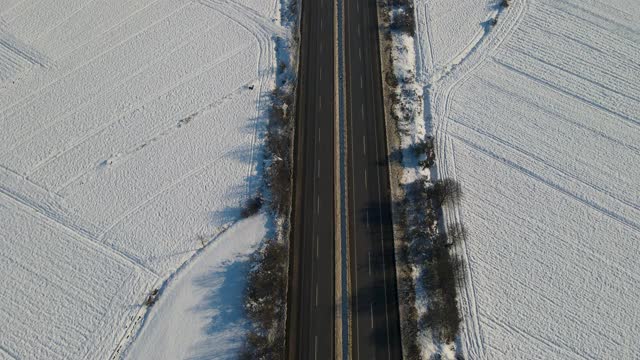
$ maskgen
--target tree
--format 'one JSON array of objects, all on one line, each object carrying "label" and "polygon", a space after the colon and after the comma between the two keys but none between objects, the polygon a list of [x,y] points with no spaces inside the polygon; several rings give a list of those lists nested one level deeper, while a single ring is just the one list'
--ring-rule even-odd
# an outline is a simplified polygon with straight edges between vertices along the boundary
[{"label": "tree", "polygon": [[[243,218],[247,218],[254,215],[259,211],[262,206],[262,198],[259,196],[255,196],[255,197],[248,199],[244,207],[241,212],[241,217]],[[203,243],[203,248],[204,246],[204,241]]]},{"label": "tree", "polygon": [[460,186],[455,180],[446,178],[441,180],[436,181],[431,187],[427,189],[427,195],[432,201],[436,207],[441,207],[444,203],[449,202],[454,202],[459,200],[462,194]]}]

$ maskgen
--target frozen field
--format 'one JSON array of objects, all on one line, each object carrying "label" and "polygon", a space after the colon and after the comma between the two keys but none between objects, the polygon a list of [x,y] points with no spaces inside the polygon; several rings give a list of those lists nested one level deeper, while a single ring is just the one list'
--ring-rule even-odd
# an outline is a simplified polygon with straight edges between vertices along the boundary
[{"label": "frozen field", "polygon": [[636,260],[640,249],[640,4],[633,0],[594,1],[572,0],[513,0],[510,9],[500,12],[495,28],[486,21],[498,14],[497,1],[460,1],[416,0],[418,23],[417,57],[423,86],[430,90],[431,113],[425,111],[427,125],[432,127],[439,144],[439,175],[460,180],[465,196],[459,207],[447,210],[448,221],[461,220],[468,232],[466,240],[457,249],[466,259],[466,286],[460,303],[465,317],[461,346],[468,359],[640,359],[640,263]]},{"label": "frozen field", "polygon": [[256,190],[262,113],[274,81],[275,57],[272,36],[285,34],[278,24],[277,0],[123,0],[101,1],[59,0],[54,1],[0,0],[0,358],[37,359],[107,359],[136,332],[141,305],[149,291],[158,286],[206,243],[238,218],[240,204]]}]

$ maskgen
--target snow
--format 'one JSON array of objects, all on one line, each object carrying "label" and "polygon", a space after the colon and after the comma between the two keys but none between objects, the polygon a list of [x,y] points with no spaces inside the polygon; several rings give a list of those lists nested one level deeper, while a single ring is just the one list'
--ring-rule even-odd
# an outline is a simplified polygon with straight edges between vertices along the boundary
[{"label": "snow", "polygon": [[[431,109],[425,112],[425,125],[437,137],[437,176],[457,178],[465,194],[459,205],[444,209],[447,222],[462,221],[467,231],[466,239],[455,249],[466,261],[466,282],[459,301],[465,322],[458,346],[467,359],[538,358],[589,359],[612,358],[628,359],[640,357],[640,338],[636,337],[640,322],[640,266],[634,257],[640,250],[640,146],[640,61],[640,9],[635,1],[513,0],[509,9],[500,10],[494,1],[462,1],[416,0],[418,31],[416,38],[417,71]],[[486,21],[496,17],[495,27]]]},{"label": "snow", "polygon": [[416,23],[416,40],[420,45],[420,50],[417,55],[418,65],[417,70],[419,75],[427,82],[426,76],[433,76],[443,69],[458,61],[461,55],[465,50],[474,45],[478,38],[483,35],[484,29],[481,23],[486,21],[491,14],[495,13],[496,6],[493,1],[481,0],[438,1],[430,0],[414,0]]},{"label": "snow", "polygon": [[243,336],[247,325],[244,316],[242,296],[245,284],[244,279],[249,269],[249,254],[253,251],[255,246],[265,235],[266,215],[260,215],[237,223],[199,254],[172,278],[149,314],[146,323],[126,357],[132,359],[232,359],[243,344]]},{"label": "snow", "polygon": [[[425,138],[426,132],[424,121],[420,121],[423,115],[423,90],[416,76],[416,64],[415,41],[413,37],[405,33],[397,32],[391,32],[393,70],[399,85],[395,90],[400,104],[393,109],[398,118],[407,120],[398,124],[404,131],[399,134],[401,148],[406,149],[403,154],[405,165],[418,162],[409,146]],[[409,184],[422,175],[428,176],[429,171],[415,166],[404,166],[401,184]]]},{"label": "snow", "polygon": [[287,34],[278,24],[279,1],[171,0],[56,1],[0,0],[0,213],[0,357],[61,359],[117,357],[145,319],[143,303],[150,290],[159,287],[202,247],[202,243],[213,240],[239,218],[240,206],[259,186],[258,166],[267,95],[274,86],[276,61],[273,37]]}]

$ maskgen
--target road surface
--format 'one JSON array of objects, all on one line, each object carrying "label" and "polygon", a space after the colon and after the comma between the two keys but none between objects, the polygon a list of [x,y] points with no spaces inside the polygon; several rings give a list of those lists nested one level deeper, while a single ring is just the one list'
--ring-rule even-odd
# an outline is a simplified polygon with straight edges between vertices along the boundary
[{"label": "road surface", "polygon": [[334,2],[330,0],[303,0],[302,4],[301,25],[301,46],[298,90],[295,173],[293,219],[292,256],[287,337],[288,359],[333,359],[335,346],[334,341],[334,229],[335,225],[334,186],[335,173],[334,150],[336,145],[334,141],[334,91],[335,81],[334,56],[335,52],[334,35]]},{"label": "road surface", "polygon": [[393,241],[391,210],[381,79],[376,0],[345,0],[345,65],[347,106],[346,110],[347,142],[347,175],[349,223],[349,239],[352,319],[351,328],[352,359],[402,359]]}]

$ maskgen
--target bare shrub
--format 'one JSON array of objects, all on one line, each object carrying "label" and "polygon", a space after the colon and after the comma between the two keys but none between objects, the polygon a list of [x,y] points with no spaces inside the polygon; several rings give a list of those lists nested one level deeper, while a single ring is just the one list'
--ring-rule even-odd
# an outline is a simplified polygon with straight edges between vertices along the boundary
[{"label": "bare shrub", "polygon": [[438,232],[435,223],[437,218],[436,210],[443,202],[457,200],[460,196],[460,190],[457,182],[447,179],[431,184],[427,179],[423,178],[406,185],[406,197],[412,199],[403,203],[408,224],[412,225],[405,231],[409,238],[408,257],[409,262],[422,270],[418,278],[429,298],[427,311],[419,320],[420,324],[430,329],[432,333],[439,341],[452,342],[460,328],[461,317],[457,307],[458,285],[463,283],[462,260],[450,253],[450,247],[464,237],[464,228],[459,224],[452,224],[446,233]]},{"label": "bare shrub", "polygon": [[412,151],[415,156],[426,155],[431,155],[435,157],[434,151],[434,147],[435,143],[434,138],[430,136],[426,138],[415,143],[411,147]]},{"label": "bare shrub", "polygon": [[463,226],[464,225],[457,223],[453,223],[455,224],[450,224],[447,231],[448,245],[449,246],[455,245],[463,241],[466,235],[466,231]]},{"label": "bare shrub", "polygon": [[241,217],[246,218],[247,218],[256,214],[261,209],[263,202],[262,203],[262,199],[259,195],[254,197],[247,200],[241,212]]},{"label": "bare shrub", "polygon": [[413,154],[418,157],[425,157],[419,161],[419,165],[424,169],[429,168],[435,163],[435,158],[434,139],[431,137],[427,137],[427,138],[416,143],[414,143],[411,147]]},{"label": "bare shrub", "polygon": [[254,265],[248,276],[244,299],[244,309],[253,326],[246,339],[245,348],[240,358],[253,359],[280,359],[284,353],[284,335],[285,328],[284,323],[286,308],[286,295],[288,259],[286,246],[275,240],[269,239],[262,250],[253,255],[252,261]]},{"label": "bare shrub", "polygon": [[459,200],[462,195],[461,187],[455,180],[447,178],[434,182],[432,186],[427,189],[427,195],[433,202],[435,207],[441,207],[444,203],[449,202],[454,202]]},{"label": "bare shrub", "polygon": [[387,2],[391,5],[390,6],[398,8],[408,8],[413,6],[413,1],[411,0],[390,0]]},{"label": "bare shrub", "polygon": [[150,307],[154,305],[157,301],[159,292],[159,289],[153,289],[148,296],[144,303],[145,306]]},{"label": "bare shrub", "polygon": [[249,332],[244,346],[239,356],[239,359],[244,360],[257,360],[255,359],[274,360],[283,359],[284,350],[283,345],[277,345],[281,343],[284,344],[284,339],[276,340],[270,340],[269,336],[256,333],[257,332]]},{"label": "bare shrub", "polygon": [[462,319],[457,306],[457,287],[463,283],[462,259],[456,256],[452,256],[447,247],[432,248],[432,256],[425,264],[424,274],[422,278],[423,285],[430,295],[429,307],[423,319],[425,325],[432,329],[433,333],[442,341],[447,342],[453,341],[460,328],[460,324]]},{"label": "bare shrub", "polygon": [[385,79],[388,86],[394,89],[398,86],[399,82],[398,82],[397,78],[393,72],[394,71],[387,71],[385,75]]},{"label": "bare shrub", "polygon": [[289,154],[290,148],[289,144],[289,140],[287,136],[281,132],[275,131],[267,135],[265,142],[266,149],[270,157],[275,161],[280,161],[286,159]]},{"label": "bare shrub", "polygon": [[412,36],[415,35],[415,21],[412,8],[403,8],[395,13],[392,17],[389,27],[392,31],[396,31],[405,33]]},{"label": "bare shrub", "polygon": [[266,172],[268,179],[268,183],[270,187],[272,197],[271,202],[271,210],[275,213],[281,215],[285,214],[290,202],[291,196],[291,171],[290,162],[285,159],[275,159],[268,168]]},{"label": "bare shrub", "polygon": [[272,106],[269,113],[269,118],[268,131],[265,142],[266,154],[266,161],[264,174],[266,183],[270,191],[270,208],[276,215],[285,215],[290,203],[291,194],[292,159],[293,105],[295,98],[291,91],[275,89],[271,96],[272,102]]}]

